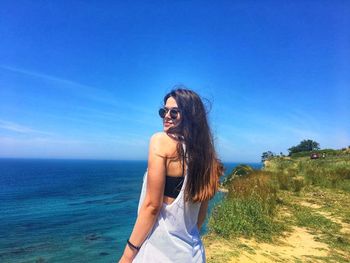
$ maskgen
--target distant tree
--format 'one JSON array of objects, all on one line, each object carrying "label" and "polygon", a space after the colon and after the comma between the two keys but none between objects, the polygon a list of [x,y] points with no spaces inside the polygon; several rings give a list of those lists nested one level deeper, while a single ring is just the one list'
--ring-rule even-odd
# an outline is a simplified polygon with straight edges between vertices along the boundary
[{"label": "distant tree", "polygon": [[315,141],[308,139],[309,140],[304,140],[300,142],[297,146],[294,146],[288,149],[290,155],[294,153],[302,152],[307,151],[319,150],[320,148],[320,144]]},{"label": "distant tree", "polygon": [[269,151],[265,152],[262,153],[261,161],[264,162],[269,159],[275,156],[273,152]]}]

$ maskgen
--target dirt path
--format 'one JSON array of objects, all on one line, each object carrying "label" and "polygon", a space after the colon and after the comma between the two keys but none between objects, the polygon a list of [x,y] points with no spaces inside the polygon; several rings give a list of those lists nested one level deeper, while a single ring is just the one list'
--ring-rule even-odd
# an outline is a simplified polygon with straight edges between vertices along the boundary
[{"label": "dirt path", "polygon": [[[230,243],[214,242],[206,246],[206,253],[208,262],[220,262],[215,260],[216,259],[221,258],[227,260],[221,262],[228,262],[232,263],[241,262],[296,262],[296,260],[300,260],[303,262],[318,262],[316,258],[319,257],[323,257],[327,256],[329,249],[328,245],[314,240],[316,236],[308,232],[307,229],[299,227],[294,227],[292,232],[285,235],[285,237],[279,239],[277,243],[271,244],[258,242],[254,240],[250,240],[241,238],[235,242]],[[222,254],[230,254],[234,255],[230,259],[226,259]]]},{"label": "dirt path", "polygon": [[[236,238],[232,240],[228,240],[209,235],[203,238],[208,263],[222,263],[226,262],[233,263],[244,262],[242,263],[262,262],[281,262],[285,263],[294,262],[350,262],[350,244],[345,242],[344,248],[334,247],[330,241],[325,240],[325,236],[319,231],[314,229],[309,229],[305,227],[300,227],[293,225],[289,233],[284,233],[281,237],[275,238],[273,243],[258,242],[253,239]],[[340,226],[340,230],[337,234],[338,237],[345,240],[350,240],[350,225],[348,221],[344,222],[344,215],[338,212],[342,210],[348,210],[348,207],[344,208],[344,202],[339,202],[343,205],[330,204],[329,200],[333,199],[346,198],[346,200],[341,200],[348,202],[349,196],[342,197],[333,195],[331,192],[324,192],[323,196],[327,202],[323,202],[319,197],[319,193],[315,194],[309,194],[307,198],[296,196],[292,198],[292,202],[301,206],[312,209],[313,213],[320,214]],[[281,207],[280,213],[282,213],[289,218],[292,211],[286,207]]]},{"label": "dirt path", "polygon": [[340,232],[347,235],[350,235],[350,224],[348,223],[343,222],[343,220],[339,217],[332,215],[332,213],[323,211],[317,211],[317,210],[322,208],[322,206],[317,204],[311,203],[307,201],[302,201],[298,203],[300,204],[300,205],[312,208],[316,210],[315,212],[319,214],[324,216],[333,222],[337,223],[337,224],[341,225],[341,227]]}]

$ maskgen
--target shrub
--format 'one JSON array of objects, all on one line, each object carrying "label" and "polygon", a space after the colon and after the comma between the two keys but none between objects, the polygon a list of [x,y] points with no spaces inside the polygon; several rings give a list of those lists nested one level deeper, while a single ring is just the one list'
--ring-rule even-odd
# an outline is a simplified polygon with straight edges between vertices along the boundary
[{"label": "shrub", "polygon": [[243,164],[239,164],[241,165],[237,165],[232,171],[224,180],[223,182],[223,186],[225,186],[229,183],[233,181],[234,179],[238,177],[247,175],[253,172],[254,172],[254,170],[251,166]]},{"label": "shrub", "polygon": [[292,179],[292,188],[294,192],[300,192],[302,188],[303,188],[305,184],[305,180],[304,177],[300,176],[298,176],[293,178]]},{"label": "shrub", "polygon": [[255,237],[263,239],[270,239],[272,234],[280,229],[279,225],[274,222],[272,218],[266,210],[263,204],[258,200],[254,198],[237,199],[225,199],[219,206],[215,207],[211,217],[209,220],[209,230],[224,237],[229,237],[241,235],[249,237],[255,236]]},{"label": "shrub", "polygon": [[228,183],[227,187],[229,191],[227,197],[223,200],[221,204],[214,208],[214,210],[209,220],[209,231],[212,231],[222,236],[227,237],[239,235],[252,236],[263,239],[270,239],[272,234],[280,231],[282,228],[280,224],[274,222],[273,217],[275,213],[277,202],[276,191],[276,187],[272,182],[270,173],[262,171],[255,171],[252,173],[242,177],[237,177]]}]

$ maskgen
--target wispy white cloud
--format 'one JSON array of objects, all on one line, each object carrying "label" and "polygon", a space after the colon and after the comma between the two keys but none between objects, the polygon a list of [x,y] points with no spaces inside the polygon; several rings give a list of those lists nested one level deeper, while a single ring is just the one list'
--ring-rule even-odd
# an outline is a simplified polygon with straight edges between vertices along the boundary
[{"label": "wispy white cloud", "polygon": [[[244,137],[251,136],[254,134],[259,137],[264,134],[269,135],[282,135],[284,138],[286,134],[289,138],[294,137],[311,137],[318,138],[322,132],[328,130],[328,127],[306,112],[294,109],[290,111],[272,112],[260,110],[250,113],[244,111],[241,115],[241,121],[231,124],[220,124],[225,130],[227,129],[233,133],[240,134]],[[242,130],[241,125],[248,126]],[[242,124],[242,118],[244,121]]]},{"label": "wispy white cloud", "polygon": [[1,69],[13,72],[19,74],[32,77],[39,79],[44,80],[49,83],[54,84],[55,89],[63,89],[70,92],[76,96],[90,100],[99,103],[114,107],[120,110],[120,109],[124,107],[137,112],[146,112],[151,113],[152,111],[148,108],[140,106],[124,100],[118,97],[114,94],[105,89],[99,88],[63,78],[58,77],[46,74],[24,69],[5,65],[0,65]]},{"label": "wispy white cloud", "polygon": [[0,157],[27,157],[50,158],[82,158],[105,159],[146,159],[147,155],[147,142],[135,137],[126,140],[123,136],[107,138],[91,138],[91,140],[87,140],[61,137],[53,137],[33,136],[29,139],[12,136],[0,136]]},{"label": "wispy white cloud", "polygon": [[44,145],[48,146],[50,144],[74,145],[78,145],[84,143],[84,141],[80,140],[68,139],[56,138],[52,138],[36,136],[31,137],[30,140],[26,138],[21,138],[10,136],[0,136],[0,145],[24,146],[24,145],[33,147],[33,151],[35,151],[35,148],[39,146],[44,146]]},{"label": "wispy white cloud", "polygon": [[28,127],[27,127],[14,123],[1,120],[0,121],[0,128],[3,129],[16,132],[23,133],[30,133],[35,132],[34,130]]},{"label": "wispy white cloud", "polygon": [[[18,77],[30,77],[35,78],[42,82],[42,87],[46,87],[52,89],[62,90],[66,98],[68,93],[79,99],[79,103],[65,105],[59,102],[56,97],[52,97],[48,96],[47,100],[53,100],[49,110],[45,110],[38,112],[33,112],[39,117],[45,116],[49,118],[53,118],[75,122],[68,128],[71,132],[74,129],[81,129],[83,124],[85,127],[93,127],[92,130],[96,130],[103,131],[103,134],[113,131],[120,131],[121,127],[138,126],[150,129],[157,127],[156,117],[156,109],[151,109],[134,102],[117,97],[117,93],[113,94],[107,90],[98,88],[62,78],[25,69],[4,65],[0,65],[0,69],[10,71],[20,75]],[[16,123],[4,122],[0,128],[6,129],[15,132],[29,133],[38,132],[45,133]],[[60,110],[63,106],[66,113],[67,107],[71,107],[69,114],[61,114]],[[64,126],[63,122],[59,122],[56,126]],[[40,105],[40,100],[37,101]],[[157,123],[160,125],[160,121]]]},{"label": "wispy white cloud", "polygon": [[[289,111],[272,113],[267,110],[263,110],[252,112],[246,111],[242,111],[241,118],[232,122],[220,123],[216,128],[218,135],[218,147],[222,154],[224,159],[233,160],[238,160],[242,159],[251,160],[259,160],[262,152],[269,150],[276,152],[286,152],[288,148],[298,143],[304,139],[312,139],[318,141],[321,145],[325,146],[330,137],[326,134],[331,134],[331,130],[307,112],[299,110],[293,110]],[[332,145],[336,146],[334,139]],[[343,139],[347,136],[341,136]]]},{"label": "wispy white cloud", "polygon": [[[79,106],[75,108],[80,111],[82,113],[81,117],[95,120],[100,119],[109,120],[113,122],[113,123],[118,122],[130,123],[135,122],[145,125],[152,126],[154,126],[153,118],[152,118],[155,114],[152,112],[154,114],[147,114],[137,115],[140,117],[136,118],[135,119],[134,114],[130,114],[129,110],[125,112],[125,111],[121,112],[120,110],[114,109],[109,111],[105,110],[100,110],[95,108],[91,108]],[[152,117],[148,117],[151,115]]]},{"label": "wispy white cloud", "polygon": [[16,123],[3,120],[0,119],[0,129],[8,130],[8,131],[25,134],[37,134],[48,135],[52,135],[54,134],[44,131],[37,130],[26,126]]},{"label": "wispy white cloud", "polygon": [[[318,141],[322,148],[338,148],[345,147],[350,144],[350,135],[349,130],[344,127],[335,127],[332,125],[328,125],[321,120],[307,112],[302,111],[298,109],[291,109],[293,110],[273,114],[261,111],[254,114],[243,113],[242,119],[244,119],[243,123],[239,122],[233,123],[221,123],[217,128],[220,135],[218,141],[218,145],[225,159],[238,160],[242,157],[248,159],[259,160],[260,154],[264,151],[270,150],[274,152],[282,152],[286,153],[287,149],[305,139],[310,139]],[[244,128],[240,127],[245,124]]]},{"label": "wispy white cloud", "polygon": [[76,87],[80,87],[88,89],[95,89],[91,87],[77,82],[76,82],[62,78],[57,77],[50,75],[45,74],[37,72],[10,66],[4,65],[0,65],[0,68],[17,73],[18,73],[34,77],[51,81],[56,82],[58,82],[62,84],[67,84],[59,87],[70,87],[68,86]]}]

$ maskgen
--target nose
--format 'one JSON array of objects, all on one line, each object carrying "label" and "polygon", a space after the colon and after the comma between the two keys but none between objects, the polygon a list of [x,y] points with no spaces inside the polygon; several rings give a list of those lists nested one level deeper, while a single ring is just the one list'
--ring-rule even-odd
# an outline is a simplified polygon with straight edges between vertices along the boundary
[{"label": "nose", "polygon": [[170,118],[171,120],[170,114],[170,110],[168,110],[165,115],[164,118],[165,119],[169,120]]}]

